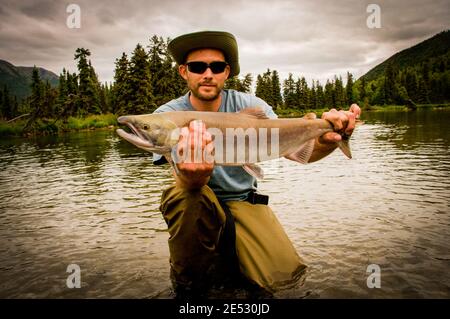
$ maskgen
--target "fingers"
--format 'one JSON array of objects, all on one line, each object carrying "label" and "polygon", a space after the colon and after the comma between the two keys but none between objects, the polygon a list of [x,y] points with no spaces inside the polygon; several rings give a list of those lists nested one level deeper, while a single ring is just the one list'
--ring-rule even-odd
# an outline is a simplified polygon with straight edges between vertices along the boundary
[{"label": "fingers", "polygon": [[356,120],[356,116],[355,113],[348,111],[344,111],[343,113],[347,115],[347,119],[348,119],[346,128],[345,129],[345,134],[349,136],[352,134],[355,127]]},{"label": "fingers", "polygon": [[193,159],[189,159],[194,162],[194,163],[200,160],[203,147],[203,123],[200,121],[191,121],[189,127],[189,134],[188,141],[189,139],[188,145],[190,152],[191,150],[191,155],[195,158]]},{"label": "fingers", "polygon": [[177,155],[179,156],[178,163],[191,163],[195,164],[210,163],[214,163],[213,151],[214,153],[214,145],[212,140],[212,136],[206,129],[205,124],[201,121],[191,121],[188,127],[183,127],[180,131],[180,138],[177,147]]},{"label": "fingers", "polygon": [[342,131],[346,125],[348,121],[346,116],[345,115],[342,111],[338,111],[334,108],[329,111],[322,114],[322,119],[324,119],[330,122],[333,126],[335,131],[338,132]]},{"label": "fingers", "polygon": [[340,134],[333,132],[329,132],[324,134],[320,137],[319,138],[319,143],[324,144],[330,144],[338,142],[342,140],[342,138]]},{"label": "fingers", "polygon": [[178,157],[176,162],[179,162],[179,159],[183,158],[183,155],[187,153],[186,152],[188,148],[189,134],[189,130],[187,127],[183,127],[180,131],[180,136],[179,141],[177,145],[177,151],[176,153],[177,157]]},{"label": "fingers", "polygon": [[214,154],[215,150],[214,147],[214,143],[213,143],[211,134],[208,132],[206,132],[207,138],[207,143],[205,147],[205,162],[209,164],[214,164],[214,159],[215,161]]},{"label": "fingers", "polygon": [[350,112],[354,113],[356,119],[358,119],[359,118],[361,114],[361,110],[358,104],[355,103],[351,105],[349,109]]},{"label": "fingers", "polygon": [[177,184],[187,188],[199,188],[207,183],[214,169],[214,145],[212,139],[212,135],[206,130],[206,126],[201,121],[194,121],[189,124],[189,127],[182,128],[180,132],[180,139],[178,145],[181,150],[182,155],[176,163],[177,169],[178,169],[176,177]]},{"label": "fingers", "polygon": [[356,117],[356,113],[349,111],[337,111],[336,109],[332,109],[329,111],[323,113],[322,118],[329,121],[333,125],[335,132],[339,132],[347,135],[351,135],[355,127]]}]

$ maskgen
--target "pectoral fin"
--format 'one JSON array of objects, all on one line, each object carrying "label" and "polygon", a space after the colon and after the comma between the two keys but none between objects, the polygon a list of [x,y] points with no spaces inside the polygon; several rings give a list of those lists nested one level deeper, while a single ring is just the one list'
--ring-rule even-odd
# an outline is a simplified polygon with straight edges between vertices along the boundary
[{"label": "pectoral fin", "polygon": [[262,168],[255,164],[244,164],[243,167],[245,171],[254,177],[260,180],[262,180],[264,177],[264,173],[262,169]]},{"label": "pectoral fin", "polygon": [[315,139],[311,139],[300,145],[300,147],[294,152],[284,157],[297,162],[303,164],[307,164],[309,160],[314,149],[315,141]]},{"label": "pectoral fin", "polygon": [[173,151],[172,152],[164,155],[164,156],[175,172],[176,175],[179,175],[179,171],[177,166],[173,159],[172,155]]}]

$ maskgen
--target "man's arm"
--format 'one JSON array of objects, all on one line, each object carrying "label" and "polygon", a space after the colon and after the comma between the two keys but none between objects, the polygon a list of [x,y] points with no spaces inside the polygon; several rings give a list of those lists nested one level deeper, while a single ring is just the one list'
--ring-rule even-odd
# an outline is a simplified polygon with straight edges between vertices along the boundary
[{"label": "man's arm", "polygon": [[337,142],[342,140],[342,133],[349,137],[354,131],[356,119],[360,117],[361,111],[360,107],[356,104],[352,104],[348,111],[338,111],[334,108],[329,111],[322,114],[322,119],[328,120],[334,127],[336,132],[329,132],[317,138],[315,141],[314,149],[309,160],[309,163],[317,161],[327,156],[337,148]]}]

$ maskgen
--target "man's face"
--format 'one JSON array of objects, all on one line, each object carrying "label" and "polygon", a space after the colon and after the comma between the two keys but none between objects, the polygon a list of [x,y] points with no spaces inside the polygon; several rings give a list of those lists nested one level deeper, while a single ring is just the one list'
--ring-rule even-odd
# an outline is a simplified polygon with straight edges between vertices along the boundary
[{"label": "man's face", "polygon": [[187,82],[188,87],[194,96],[199,99],[205,101],[213,101],[218,97],[230,72],[230,67],[227,65],[224,72],[214,74],[210,68],[208,68],[201,74],[191,72],[187,65],[190,62],[204,62],[208,63],[217,62],[225,62],[225,57],[221,51],[213,49],[200,49],[190,52],[187,57],[185,64],[179,66],[179,71],[181,75]]}]

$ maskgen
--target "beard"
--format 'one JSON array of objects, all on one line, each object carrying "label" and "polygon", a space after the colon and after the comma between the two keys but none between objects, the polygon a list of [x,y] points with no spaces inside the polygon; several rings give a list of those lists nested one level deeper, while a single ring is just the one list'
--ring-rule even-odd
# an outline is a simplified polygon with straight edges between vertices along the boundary
[{"label": "beard", "polygon": [[[191,93],[198,99],[204,101],[213,101],[218,98],[220,94],[223,87],[219,87],[217,84],[215,85],[207,83],[196,84],[195,87],[190,88]],[[208,87],[202,86],[204,85],[214,85]]]}]

